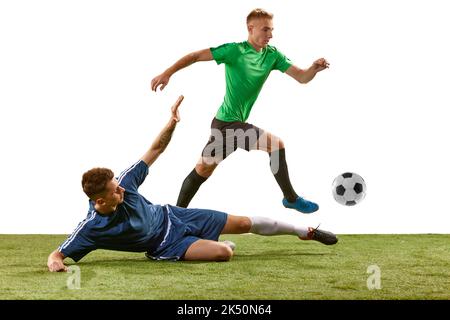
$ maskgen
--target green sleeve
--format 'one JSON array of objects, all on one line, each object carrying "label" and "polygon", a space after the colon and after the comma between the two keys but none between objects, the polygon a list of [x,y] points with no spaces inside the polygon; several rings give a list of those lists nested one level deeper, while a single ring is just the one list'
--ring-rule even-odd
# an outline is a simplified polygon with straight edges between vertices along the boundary
[{"label": "green sleeve", "polygon": [[210,48],[213,58],[216,62],[218,64],[224,63],[228,64],[232,62],[233,57],[235,56],[236,44],[237,43],[228,43],[218,46],[219,47]]},{"label": "green sleeve", "polygon": [[274,70],[278,70],[284,73],[289,67],[293,64],[290,59],[287,58],[284,54],[277,50],[276,49],[276,53],[277,55],[275,63],[273,67]]}]

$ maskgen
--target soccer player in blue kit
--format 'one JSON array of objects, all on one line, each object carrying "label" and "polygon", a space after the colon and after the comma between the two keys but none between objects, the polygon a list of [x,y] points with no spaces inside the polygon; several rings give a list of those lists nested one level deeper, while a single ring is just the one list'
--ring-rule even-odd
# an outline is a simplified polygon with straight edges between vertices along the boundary
[{"label": "soccer player in blue kit", "polygon": [[159,260],[170,260],[229,261],[233,254],[234,244],[228,241],[218,242],[220,234],[237,234],[249,232],[262,235],[294,235],[303,240],[315,240],[328,245],[337,243],[337,237],[332,233],[315,228],[299,226],[265,217],[251,217],[231,215],[223,212],[205,209],[190,209],[168,205],[156,205],[144,198],[138,191],[139,186],[143,183],[148,173],[148,169],[165,149],[170,141],[177,123],[180,119],[178,109],[183,99],[181,95],[172,107],[169,121],[142,157],[135,163],[125,170],[116,179],[112,170],[105,168],[94,168],[84,173],[82,179],[83,190],[89,198],[89,208],[87,216],[58,248],[49,255],[47,265],[50,272],[68,271],[63,259],[69,257],[77,262],[90,252],[97,249],[102,249],[135,252],[145,252],[148,258]]}]

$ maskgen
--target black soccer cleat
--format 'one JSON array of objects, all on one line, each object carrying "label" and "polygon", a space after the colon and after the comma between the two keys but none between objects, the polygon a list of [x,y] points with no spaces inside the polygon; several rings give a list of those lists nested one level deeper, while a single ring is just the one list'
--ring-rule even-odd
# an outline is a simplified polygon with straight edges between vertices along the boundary
[{"label": "black soccer cleat", "polygon": [[313,228],[309,227],[308,235],[308,239],[310,240],[314,240],[322,243],[326,245],[332,245],[337,243],[338,241],[338,237],[337,239],[336,235],[331,232],[322,230],[318,230],[319,226],[315,228]]}]

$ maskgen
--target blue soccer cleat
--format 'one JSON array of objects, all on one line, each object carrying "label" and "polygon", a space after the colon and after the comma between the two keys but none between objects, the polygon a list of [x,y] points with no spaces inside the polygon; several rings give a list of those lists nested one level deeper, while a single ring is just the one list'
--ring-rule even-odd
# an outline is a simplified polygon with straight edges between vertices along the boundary
[{"label": "blue soccer cleat", "polygon": [[284,207],[294,209],[303,213],[309,214],[314,212],[318,210],[320,208],[319,207],[316,203],[306,200],[301,197],[297,197],[296,201],[294,202],[289,202],[285,197],[282,201]]}]

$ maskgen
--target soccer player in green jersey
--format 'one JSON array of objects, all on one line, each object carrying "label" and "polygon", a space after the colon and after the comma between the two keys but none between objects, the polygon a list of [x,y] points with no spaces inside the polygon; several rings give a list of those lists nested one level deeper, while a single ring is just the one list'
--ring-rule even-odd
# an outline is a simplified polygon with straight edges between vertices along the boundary
[{"label": "soccer player in green jersey", "polygon": [[273,15],[261,9],[254,9],[247,17],[248,40],[240,43],[229,43],[213,48],[209,48],[191,53],[183,57],[151,81],[151,87],[154,92],[159,88],[163,90],[174,73],[196,62],[215,60],[217,64],[225,63],[226,81],[226,92],[224,100],[211,124],[211,135],[196,166],[183,182],[176,206],[187,207],[202,183],[208,179],[221,161],[238,148],[248,150],[260,150],[268,152],[270,159],[271,170],[284,195],[282,202],[285,207],[295,209],[304,213],[311,213],[317,211],[320,206],[297,195],[290,182],[283,141],[278,137],[253,125],[246,122],[262,87],[272,70],[278,70],[289,75],[300,83],[305,84],[312,80],[317,73],[329,67],[329,63],[323,58],[317,60],[307,69],[302,69],[296,66],[276,48],[267,44],[272,37],[273,27]]}]

